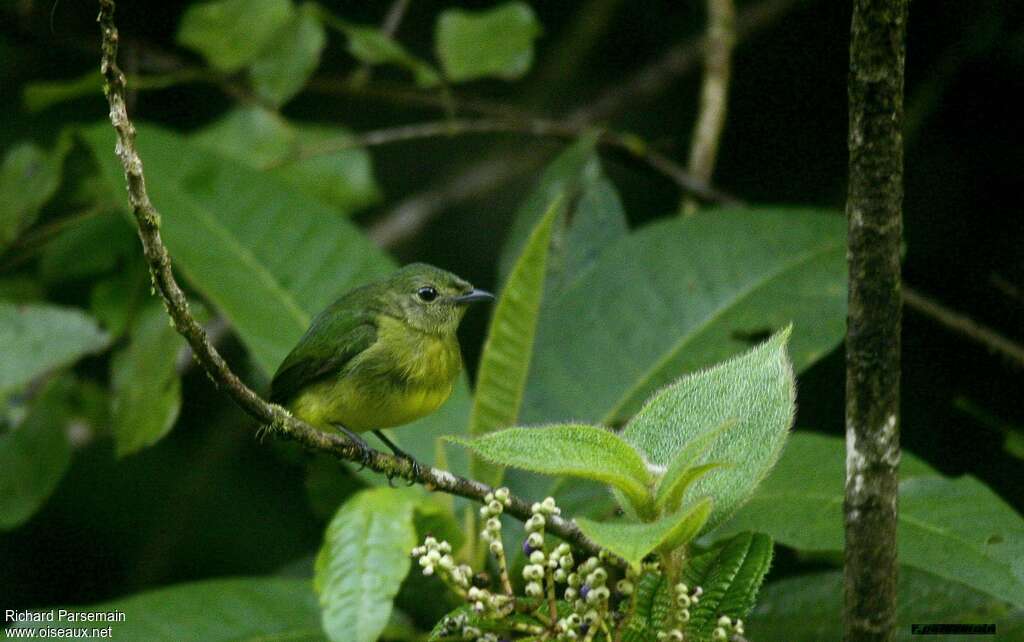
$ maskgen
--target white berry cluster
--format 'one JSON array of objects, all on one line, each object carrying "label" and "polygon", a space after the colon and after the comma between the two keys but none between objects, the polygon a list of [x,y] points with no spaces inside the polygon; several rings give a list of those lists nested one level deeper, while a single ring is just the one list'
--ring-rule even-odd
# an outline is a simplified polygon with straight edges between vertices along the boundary
[{"label": "white berry cluster", "polygon": [[572,605],[573,613],[558,622],[559,640],[575,640],[582,636],[587,636],[595,627],[603,625],[608,615],[609,600],[611,593],[607,586],[608,574],[599,557],[589,557],[574,571],[569,567],[565,581],[567,585],[563,598]]},{"label": "white berry cluster", "polygon": [[457,613],[457,614],[445,616],[441,623],[439,631],[442,636],[447,637],[456,635],[466,640],[472,640],[475,642],[499,642],[498,636],[491,632],[484,632],[479,628],[471,624],[468,616],[464,613]]},{"label": "white berry cluster", "polygon": [[496,556],[500,556],[504,553],[501,535],[501,516],[505,507],[511,505],[510,492],[507,488],[502,487],[485,496],[484,504],[480,509],[480,516],[484,526],[481,533],[481,538],[487,542],[491,553]]},{"label": "white berry cluster", "polygon": [[[553,515],[559,515],[561,511],[556,505],[554,498],[548,497],[542,502],[534,503],[531,508],[531,516],[525,523],[527,538],[524,544],[524,551],[528,556],[529,563],[524,566],[522,573],[523,578],[527,581],[525,588],[526,595],[530,597],[540,597],[544,592],[543,583],[548,565],[553,563],[552,570],[558,567],[558,559],[553,553],[550,561],[544,549],[544,530],[548,518]],[[561,551],[562,547],[555,549]]]},{"label": "white berry cluster", "polygon": [[722,641],[730,639],[733,634],[740,635],[744,635],[743,621],[738,618],[734,620],[723,614],[719,619],[716,627],[712,633],[712,639]]},{"label": "white berry cluster", "polygon": [[412,550],[412,556],[417,559],[424,575],[429,576],[434,575],[436,571],[439,577],[459,593],[465,595],[471,584],[472,570],[469,566],[464,564],[460,565],[456,564],[451,554],[453,547],[445,540],[440,540],[428,535],[424,540],[423,545],[417,547]]}]

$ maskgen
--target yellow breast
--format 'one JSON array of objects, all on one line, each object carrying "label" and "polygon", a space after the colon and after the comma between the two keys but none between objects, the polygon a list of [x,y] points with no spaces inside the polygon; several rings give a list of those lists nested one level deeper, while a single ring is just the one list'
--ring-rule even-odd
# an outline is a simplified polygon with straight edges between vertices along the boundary
[{"label": "yellow breast", "polygon": [[399,426],[413,421],[433,412],[447,400],[453,389],[454,381],[461,368],[461,357],[455,337],[442,337],[411,331],[388,317],[379,321],[378,341],[361,354],[334,379],[323,381],[304,391],[291,405],[292,412],[307,422],[324,427],[339,424],[355,432]]}]

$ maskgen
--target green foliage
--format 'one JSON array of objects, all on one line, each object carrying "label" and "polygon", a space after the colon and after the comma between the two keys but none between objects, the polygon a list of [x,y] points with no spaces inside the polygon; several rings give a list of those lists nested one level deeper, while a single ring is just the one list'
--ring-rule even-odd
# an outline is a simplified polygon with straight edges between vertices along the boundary
[{"label": "green foliage", "polygon": [[562,249],[562,265],[553,264],[549,269],[554,283],[551,294],[558,295],[572,283],[587,273],[595,264],[602,251],[629,231],[624,208],[618,194],[610,180],[601,175],[591,176],[586,172],[582,176],[581,193],[571,220],[564,234],[564,242],[560,244]]},{"label": "green foliage", "polygon": [[[609,424],[629,418],[651,393],[681,375],[726,359],[752,342],[792,323],[794,330],[790,353],[798,372],[836,346],[844,333],[846,302],[845,224],[841,216],[800,210],[757,209],[705,211],[691,217],[655,222],[604,248],[591,270],[573,281],[543,312],[522,419],[530,423],[563,416]],[[587,372],[586,385],[581,385],[579,372]]]},{"label": "green foliage", "polygon": [[86,96],[102,96],[102,79],[98,69],[94,69],[72,80],[44,81],[28,84],[23,91],[23,102],[26,110],[33,112],[40,111],[56,104]]},{"label": "green foliage", "polygon": [[[920,640],[921,636],[911,635],[911,624],[938,623],[995,623],[998,641],[1024,639],[1024,608],[1015,607],[992,595],[914,568],[902,567],[899,572],[898,582],[896,639],[905,642]],[[751,639],[784,640],[795,642],[815,642],[832,638],[842,617],[843,571],[824,571],[785,579],[765,585],[760,593],[757,606],[750,615],[748,628]],[[947,636],[937,636],[931,639],[952,640]]]},{"label": "green foliage", "polygon": [[70,448],[66,432],[71,381],[66,378],[53,380],[39,393],[22,423],[9,432],[0,434],[0,531],[17,527],[35,513],[57,486],[70,462]]},{"label": "green foliage", "polygon": [[721,434],[739,424],[737,420],[731,418],[722,422],[717,428],[703,433],[690,441],[679,450],[670,463],[657,488],[656,501],[658,509],[671,512],[677,509],[684,495],[692,484],[706,474],[723,464],[719,462],[701,463],[701,461]]},{"label": "green foliage", "polygon": [[690,559],[684,570],[684,580],[691,586],[699,586],[704,589],[698,603],[690,608],[691,618],[686,631],[697,640],[709,640],[718,619],[722,614],[734,619],[745,617],[752,607],[763,579],[771,564],[773,553],[772,538],[759,533],[741,533],[730,539],[716,544],[713,548]]},{"label": "green foliage", "polygon": [[108,335],[99,328],[94,320],[77,309],[40,303],[17,305],[0,301],[0,345],[3,355],[0,365],[0,393],[16,389],[48,371],[71,363],[84,356],[105,348],[109,340]]},{"label": "green foliage", "polygon": [[657,637],[657,633],[662,630],[664,617],[663,613],[667,610],[672,591],[665,574],[646,571],[640,575],[636,583],[631,608],[626,610],[629,617],[623,631],[622,642],[647,642]]},{"label": "green foliage", "polygon": [[231,158],[256,170],[263,170],[288,182],[290,186],[346,215],[380,202],[381,192],[373,174],[371,158],[365,150],[354,148],[298,160],[293,157],[305,145],[326,139],[340,140],[350,135],[346,129],[334,126],[294,125],[276,113],[256,106],[242,106],[228,112],[221,118],[190,137],[192,141],[205,148]]},{"label": "green foliage", "polygon": [[203,55],[212,66],[225,73],[233,73],[253,62],[273,43],[279,32],[287,26],[292,18],[294,10],[290,0],[214,0],[191,5],[182,18],[177,35],[178,43]]},{"label": "green foliage", "polygon": [[170,323],[162,305],[154,304],[142,312],[131,333],[128,346],[116,354],[112,361],[111,391],[113,428],[118,456],[125,456],[153,444],[169,432],[178,416],[181,403],[181,384],[176,368],[177,354],[186,343]]},{"label": "green foliage", "polygon": [[392,611],[392,602],[410,567],[409,551],[416,545],[416,534],[413,522],[414,494],[410,491],[378,488],[362,491],[351,497],[337,512],[327,529],[322,547],[316,561],[315,587],[320,599],[323,628],[334,642],[375,642],[387,623]]},{"label": "green foliage", "polygon": [[524,2],[508,2],[486,10],[474,11],[447,9],[439,16],[435,32],[435,48],[446,75],[452,81],[461,82],[487,77],[514,80],[523,76],[529,70],[533,60],[533,43],[542,31],[531,7]]},{"label": "green foliage", "polygon": [[725,422],[736,421],[737,425],[725,434],[718,434],[710,446],[696,446],[701,450],[706,450],[709,461],[731,464],[695,482],[688,493],[689,497],[711,496],[715,501],[714,511],[708,522],[707,529],[721,522],[744,502],[777,459],[792,422],[795,409],[795,386],[791,364],[785,351],[791,330],[785,329],[761,345],[742,355],[703,371],[688,375],[656,394],[633,418],[622,431],[622,437],[637,448],[651,464],[669,467],[680,450],[709,431],[721,432],[720,428]]},{"label": "green foliage", "polygon": [[112,209],[93,215],[86,214],[84,218],[70,224],[44,246],[41,252],[39,264],[39,277],[49,284],[61,284],[104,275],[141,255],[137,235],[128,220]]},{"label": "green foliage", "polygon": [[[111,639],[142,640],[149,642],[258,642],[272,640],[287,640],[291,642],[319,642],[326,639],[320,629],[316,598],[307,579],[263,578],[239,578],[210,580],[166,587],[111,601],[68,610],[85,613],[120,611],[124,613],[124,622],[81,624],[77,626],[112,627]],[[43,622],[19,628],[43,628],[54,624]]]},{"label": "green foliage", "polygon": [[[1024,557],[1024,520],[998,496],[970,475],[954,479],[943,478],[911,455],[904,452],[901,468],[900,505],[897,540],[900,563],[925,570],[938,576],[961,583],[1017,605],[1024,605],[1024,579],[1019,563]],[[844,542],[842,510],[844,486],[844,445],[841,439],[798,433],[792,437],[778,465],[751,498],[750,502],[717,532],[717,535],[752,529],[767,533],[782,544],[809,551],[842,551]]]},{"label": "green foliage", "polygon": [[599,481],[620,489],[636,506],[643,507],[650,503],[648,487],[650,475],[643,460],[635,450],[612,432],[599,427],[573,424],[523,428],[511,428],[487,434],[471,440],[449,437],[453,441],[463,445],[493,463],[551,475],[566,475]]},{"label": "green foliage", "polygon": [[433,88],[441,83],[440,75],[430,64],[411,54],[399,43],[379,29],[369,26],[352,24],[324,12],[324,19],[328,25],[344,34],[348,41],[348,51],[355,58],[369,65],[393,65],[411,72],[417,85],[422,88]]},{"label": "green foliage", "polygon": [[[550,205],[548,212],[537,224],[512,270],[495,307],[481,358],[469,428],[469,435],[476,437],[516,423],[522,402],[533,348],[535,330],[545,283],[546,267],[552,229],[562,212],[561,200],[557,200]],[[503,474],[502,469],[472,458],[470,467],[471,477],[493,486],[500,485]]]},{"label": "green foliage", "polygon": [[134,318],[139,314],[149,295],[148,290],[150,282],[148,268],[141,262],[133,262],[120,271],[96,281],[90,294],[89,308],[91,313],[101,326],[112,338],[118,338],[127,331]]},{"label": "green foliage", "polygon": [[63,161],[70,147],[70,140],[66,137],[61,137],[55,149],[49,153],[32,142],[23,142],[8,149],[0,166],[0,251],[6,250],[9,244],[35,221],[41,208],[56,192],[60,184]]},{"label": "green foliage", "polygon": [[654,522],[597,522],[584,518],[577,518],[577,522],[581,530],[596,543],[626,560],[632,566],[638,570],[644,557],[655,551],[670,552],[687,544],[694,538],[706,522],[711,513],[713,503],[711,498],[703,498],[684,510],[666,516]]},{"label": "green foliage", "polygon": [[289,21],[279,29],[249,69],[249,76],[257,93],[277,106],[284,104],[301,90],[320,62],[321,53],[326,43],[326,33],[314,5],[304,5],[295,10]]},{"label": "green foliage", "polygon": [[[260,173],[226,157],[209,152],[177,135],[155,127],[140,125],[137,145],[152,177],[147,184],[152,198],[163,214],[162,234],[180,269],[193,286],[202,292],[229,320],[264,372],[272,372],[310,324],[310,317],[351,287],[386,273],[393,263],[348,222],[340,219],[319,202],[304,195],[279,178]],[[113,134],[105,123],[82,132],[99,161],[112,192],[123,189],[123,174],[113,150]]]},{"label": "green foliage", "polygon": [[[532,231],[556,199],[561,198],[570,203],[581,187],[597,180],[601,174],[595,151],[599,135],[596,131],[581,137],[559,154],[545,169],[534,188],[516,212],[500,258],[499,270],[502,275],[508,275],[514,263],[521,254]],[[595,227],[601,224],[593,219],[616,219],[613,213],[604,214],[602,210],[587,208],[589,224],[580,227]],[[549,270],[561,271],[557,264],[560,255],[555,251],[560,244],[561,231],[557,231]],[[600,239],[587,239],[595,248],[601,245]],[[626,225],[623,220],[617,224],[613,223],[612,228]],[[575,220],[584,217],[576,215],[564,218]]]}]

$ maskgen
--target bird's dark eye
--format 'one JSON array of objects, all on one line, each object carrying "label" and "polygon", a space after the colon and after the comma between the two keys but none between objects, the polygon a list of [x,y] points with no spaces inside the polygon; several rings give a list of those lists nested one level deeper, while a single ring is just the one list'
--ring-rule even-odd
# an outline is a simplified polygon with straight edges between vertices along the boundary
[{"label": "bird's dark eye", "polygon": [[434,287],[430,286],[426,286],[418,289],[417,294],[420,299],[425,302],[430,302],[436,299],[438,295],[437,291]]}]

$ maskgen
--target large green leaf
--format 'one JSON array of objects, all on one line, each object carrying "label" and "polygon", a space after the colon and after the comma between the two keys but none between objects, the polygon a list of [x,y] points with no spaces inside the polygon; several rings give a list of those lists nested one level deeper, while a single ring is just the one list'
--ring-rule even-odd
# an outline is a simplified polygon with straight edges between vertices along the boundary
[{"label": "large green leaf", "polygon": [[651,500],[648,488],[650,474],[642,457],[627,443],[613,433],[603,428],[577,424],[568,424],[522,428],[511,428],[490,433],[471,440],[452,437],[451,440],[466,446],[478,455],[493,463],[550,475],[568,475],[607,483],[623,491],[636,506],[646,506]]},{"label": "large green leaf", "polygon": [[0,531],[13,528],[24,522],[36,511],[55,489],[70,462],[70,447],[66,433],[68,413],[67,402],[71,385],[69,380],[62,378],[49,383],[35,399],[25,419],[12,430],[0,435]]},{"label": "large green leaf", "polygon": [[622,521],[598,522],[582,517],[576,519],[581,531],[603,548],[607,549],[626,560],[635,568],[639,568],[643,558],[653,551],[660,549],[669,552],[687,544],[695,537],[710,515],[712,507],[712,498],[706,498],[675,514],[666,516],[654,522],[636,522]]},{"label": "large green leaf", "polygon": [[22,386],[46,371],[69,364],[81,357],[100,350],[108,344],[109,336],[97,326],[94,320],[77,309],[46,304],[33,304],[17,305],[0,301],[0,353],[3,357],[0,361],[0,391],[5,391]]},{"label": "large green leaf", "polygon": [[659,482],[656,491],[656,503],[659,509],[674,511],[690,486],[702,476],[725,464],[718,462],[702,463],[708,451],[722,433],[737,425],[738,421],[731,417],[714,429],[703,433],[684,445],[673,458]]},{"label": "large green leaf", "polygon": [[375,642],[386,625],[392,610],[392,602],[410,568],[410,552],[417,542],[413,519],[415,493],[404,489],[377,488],[363,491],[353,496],[340,508],[327,529],[324,542],[316,561],[315,587],[320,597],[323,627],[334,642]]},{"label": "large green leaf", "polygon": [[30,142],[21,143],[12,147],[5,153],[0,169],[0,254],[4,251],[12,241],[34,222],[41,208],[56,192],[60,184],[63,161],[69,149],[69,139],[61,136],[55,149],[49,152]]},{"label": "large green leaf", "polygon": [[[1024,519],[982,483],[970,476],[951,479],[942,477],[905,452],[901,463],[900,506],[897,540],[900,562],[964,584],[1019,605],[1024,605]],[[844,546],[843,505],[845,470],[844,440],[798,432],[790,440],[775,470],[767,477],[747,504],[715,535],[753,529],[769,534],[779,543],[809,551],[842,551]]]},{"label": "large green leaf", "polygon": [[283,179],[296,188],[345,214],[349,214],[375,204],[381,200],[381,191],[374,177],[371,158],[364,149],[354,148],[294,161],[293,156],[304,145],[325,139],[338,140],[349,135],[348,131],[338,126],[294,124],[275,113],[256,106],[242,106],[228,112],[220,119],[191,136],[191,140],[208,149],[232,158],[257,170],[272,167],[267,172]]},{"label": "large green leaf", "polygon": [[131,333],[129,345],[114,356],[111,367],[112,417],[117,456],[131,454],[153,444],[169,432],[178,416],[181,403],[181,382],[176,370],[177,354],[186,343],[170,323],[163,306],[154,303],[142,312]]},{"label": "large green leaf", "polygon": [[709,211],[684,219],[675,218],[653,223],[604,249],[593,269],[572,283],[542,316],[522,419],[532,423],[569,417],[606,423],[628,419],[651,393],[683,374],[719,362],[748,347],[751,342],[791,323],[795,326],[789,351],[798,372],[839,344],[845,330],[845,222],[840,216],[811,211],[762,209]]},{"label": "large green leaf", "polygon": [[61,283],[90,278],[109,272],[137,255],[142,258],[137,234],[130,223],[118,212],[112,209],[72,224],[64,229],[43,248],[39,264],[39,275],[45,281],[51,283]]},{"label": "large green leaf", "polygon": [[281,28],[249,68],[249,76],[257,93],[277,105],[284,104],[300,91],[319,64],[321,53],[326,43],[326,34],[317,12],[312,5],[303,5],[295,12],[290,21]]},{"label": "large green leaf", "polygon": [[[318,642],[326,639],[321,630],[316,597],[308,580],[265,577],[208,580],[166,587],[107,602],[80,607],[63,607],[74,613],[123,613],[123,622],[61,623],[60,627],[111,628],[110,639],[155,642]],[[25,628],[54,627],[54,623],[43,622],[20,627]]]},{"label": "large green leaf", "polygon": [[[516,423],[524,394],[545,281],[547,261],[552,229],[563,209],[560,200],[551,205],[547,214],[539,221],[511,272],[495,307],[481,358],[469,428],[469,435],[476,437]],[[470,471],[473,478],[493,486],[501,484],[503,469],[472,457]]]},{"label": "large green leaf", "polygon": [[287,26],[295,11],[290,0],[213,0],[190,5],[182,18],[177,35],[177,42],[203,55],[211,65],[223,72],[230,73],[237,71],[256,59],[274,40],[278,33]]},{"label": "large green leaf", "polygon": [[[971,636],[978,639],[1013,640],[1024,639],[1024,608],[1013,606],[991,595],[913,568],[903,567],[899,572],[896,620],[896,640],[909,642],[921,640],[921,636],[911,634],[911,624],[959,623],[964,624],[996,624],[996,636]],[[784,579],[765,585],[745,626],[751,640],[786,640],[792,642],[817,642],[836,638],[840,633],[844,585],[842,571],[826,571]],[[959,635],[928,635],[925,639],[952,642],[969,639]]]},{"label": "large green leaf", "polygon": [[[355,226],[337,217],[332,211],[274,176],[259,173],[234,160],[207,151],[166,130],[140,124],[137,145],[146,165],[150,195],[163,216],[161,231],[173,258],[191,284],[203,293],[228,318],[264,372],[272,372],[309,326],[310,318],[348,289],[387,272],[392,262],[363,236]],[[115,192],[121,191],[124,181],[120,164],[112,152],[115,143],[108,123],[85,129],[84,136],[100,160],[104,175]]]},{"label": "large green leaf", "polygon": [[596,263],[598,257],[604,249],[627,234],[629,230],[622,202],[611,181],[602,176],[590,179],[585,174],[580,195],[564,236],[561,265],[548,267],[552,277],[552,290],[546,294],[550,297],[559,295],[575,281],[582,278]]},{"label": "large green leaf", "polygon": [[[795,385],[786,347],[790,332],[786,329],[747,353],[703,371],[688,375],[658,393],[637,413],[621,433],[622,437],[637,448],[651,464],[668,468],[681,450],[710,431],[719,431],[710,446],[705,446],[708,461],[730,464],[693,483],[683,499],[710,496],[716,501],[707,529],[719,524],[742,504],[778,458],[795,413]],[[730,421],[737,424],[725,434],[717,428]]]},{"label": "large green leaf", "polygon": [[541,34],[541,28],[531,7],[524,2],[508,2],[483,11],[470,11],[459,9],[447,9],[440,14],[435,31],[435,48],[447,77],[457,83],[484,77],[493,77],[512,80],[522,77],[529,69],[533,60],[533,42]]},{"label": "large green leaf", "polygon": [[690,608],[691,618],[687,626],[687,634],[698,640],[709,640],[718,619],[722,614],[734,619],[745,617],[753,606],[762,581],[770,566],[773,554],[773,544],[771,538],[761,533],[740,533],[689,560],[683,575],[690,587],[699,586],[704,590],[699,602]]}]

